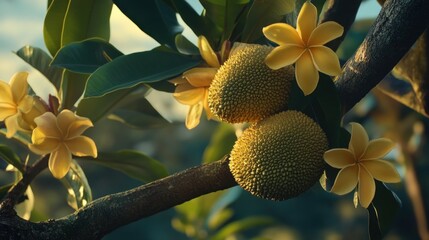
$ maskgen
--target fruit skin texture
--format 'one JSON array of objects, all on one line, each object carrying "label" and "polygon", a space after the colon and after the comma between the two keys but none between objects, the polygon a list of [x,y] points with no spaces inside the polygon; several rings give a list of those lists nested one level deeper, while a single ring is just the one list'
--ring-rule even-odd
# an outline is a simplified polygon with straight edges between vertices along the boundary
[{"label": "fruit skin texture", "polygon": [[264,62],[265,58],[273,48],[261,45],[240,43],[233,51],[228,59],[221,67],[216,74],[210,86],[208,96],[209,106],[212,112],[221,120],[231,123],[256,122],[266,117],[280,112],[286,110],[291,87],[294,80],[294,68],[290,66],[276,70],[270,69]]},{"label": "fruit skin texture", "polygon": [[229,167],[236,181],[242,188],[259,197],[272,200],[284,200],[297,196],[312,187],[319,179],[322,173],[324,166],[323,154],[328,148],[328,141],[325,134],[318,124],[301,112],[295,111],[286,111],[267,118],[260,122],[246,129],[236,142],[231,153]]}]

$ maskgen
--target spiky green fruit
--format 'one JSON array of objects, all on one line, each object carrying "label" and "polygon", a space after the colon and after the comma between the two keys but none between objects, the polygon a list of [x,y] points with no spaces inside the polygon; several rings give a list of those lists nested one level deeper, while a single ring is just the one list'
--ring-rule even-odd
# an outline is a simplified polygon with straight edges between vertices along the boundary
[{"label": "spiky green fruit", "polygon": [[294,79],[294,68],[290,66],[276,70],[270,69],[264,62],[265,58],[272,49],[271,47],[253,44],[246,44],[241,43],[233,51],[228,59],[220,68],[216,74],[209,88],[208,99],[209,106],[212,112],[220,119],[229,123],[256,122],[266,117],[277,113],[286,110],[292,82]]},{"label": "spiky green fruit", "polygon": [[231,153],[229,167],[236,181],[242,188],[259,197],[274,200],[285,200],[296,196],[306,191],[318,181],[322,173],[324,165],[323,154],[328,148],[328,141],[326,135],[317,123],[303,113],[296,111],[287,111],[269,117],[245,130],[236,142]]}]

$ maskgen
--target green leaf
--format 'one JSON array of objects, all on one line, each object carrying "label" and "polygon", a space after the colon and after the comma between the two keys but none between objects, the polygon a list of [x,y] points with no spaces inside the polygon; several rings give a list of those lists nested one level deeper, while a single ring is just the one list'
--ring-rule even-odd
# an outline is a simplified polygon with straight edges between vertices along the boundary
[{"label": "green leaf", "polygon": [[58,89],[59,89],[61,81],[62,73],[62,69],[50,65],[52,60],[51,56],[43,50],[39,48],[27,45],[18,50],[15,54],[37,70],[41,73]]},{"label": "green leaf", "polygon": [[183,27],[178,24],[175,13],[164,1],[156,0],[135,1],[133,0],[114,0],[114,2],[122,12],[144,32],[161,44],[165,44],[173,48],[175,47],[174,40],[176,35],[183,31]]},{"label": "green leaf", "polygon": [[62,101],[61,104],[62,108],[71,109],[73,108],[76,102],[82,95],[84,91],[88,76],[87,74],[83,74],[67,71],[69,70],[64,70],[61,87],[61,97]]},{"label": "green leaf", "polygon": [[263,36],[262,28],[274,23],[278,22],[282,22],[282,18],[287,14],[293,11],[295,7],[295,0],[273,0],[269,1],[261,0],[254,0],[252,5],[248,13],[247,21],[242,34],[242,42],[251,43],[255,42]]},{"label": "green leaf", "polygon": [[338,145],[340,128],[341,118],[341,109],[339,96],[337,91],[335,85],[330,77],[324,74],[321,74],[317,89],[314,94],[313,103],[313,107],[316,114],[316,119],[326,134],[330,144],[330,148]]},{"label": "green leaf", "polygon": [[269,225],[275,223],[273,219],[269,217],[256,216],[254,217],[250,217],[230,223],[218,231],[215,235],[210,238],[210,240],[220,240],[227,239],[228,237],[233,235],[256,227],[260,227]]},{"label": "green leaf", "polygon": [[371,240],[378,239],[382,239],[386,234],[392,225],[399,210],[401,206],[401,202],[397,195],[392,191],[382,182],[376,181],[376,193],[374,198],[372,202],[368,208],[369,220],[369,232]]},{"label": "green leaf", "polygon": [[0,158],[12,165],[16,168],[21,172],[23,172],[23,165],[21,160],[17,154],[11,149],[6,145],[0,144]]},{"label": "green leaf", "polygon": [[79,42],[69,44],[63,47],[57,54],[52,62],[52,66],[60,67],[74,72],[81,73],[93,73],[96,69],[118,57],[124,54],[118,50],[112,45],[102,39],[95,38],[97,39],[90,39]]},{"label": "green leaf", "polygon": [[198,47],[197,47],[184,36],[182,34],[178,34],[177,36],[176,34],[175,43],[176,47],[179,52],[186,55],[198,55],[200,54],[199,51]]},{"label": "green leaf", "polygon": [[210,207],[210,211],[208,215],[207,220],[208,221],[217,214],[231,204],[237,200],[240,196],[243,190],[239,187],[233,187],[233,188],[226,190],[224,194],[214,202],[214,204]]},{"label": "green leaf", "polygon": [[77,41],[81,41],[88,38],[98,37],[108,41],[110,36],[110,27],[109,23],[111,11],[113,5],[111,0],[97,0],[75,1],[53,0],[50,5],[44,21],[44,35],[45,43],[50,53],[51,53],[54,57],[60,48],[70,43]]},{"label": "green leaf", "polygon": [[[89,118],[94,123],[102,118],[112,111],[123,99],[138,87],[123,89],[109,93],[100,97],[96,97],[84,98],[79,102],[77,109],[77,115]],[[145,91],[148,91],[147,87]]]},{"label": "green leaf", "polygon": [[224,123],[220,123],[217,128],[216,128],[208,146],[206,148],[203,155],[203,163],[208,163],[213,162],[219,160],[224,156],[230,153],[235,142],[237,138],[235,134],[235,130],[233,126],[229,124]]},{"label": "green leaf", "polygon": [[137,179],[143,182],[150,182],[167,176],[168,173],[164,165],[150,157],[144,154],[137,151],[129,150],[122,150],[122,151],[107,153],[109,152],[99,152],[97,159],[81,158],[88,162],[97,164],[117,170],[122,172],[133,178]]},{"label": "green leaf", "polygon": [[156,82],[169,79],[182,73],[187,70],[200,64],[201,60],[193,58],[174,52],[168,51],[164,51],[161,49],[155,49],[150,51],[135,53],[118,57],[111,62],[104,65],[97,69],[90,77],[88,81],[84,97],[93,97],[102,96],[110,92],[132,87],[142,83],[147,83]]},{"label": "green leaf", "polygon": [[209,228],[209,229],[214,230],[221,226],[233,216],[234,212],[232,209],[226,208],[228,209],[223,209],[212,216],[208,219],[208,223],[207,224]]},{"label": "green leaf", "polygon": [[143,91],[134,92],[121,102],[117,109],[113,111],[113,113],[108,116],[108,119],[120,122],[125,124],[131,127],[138,128],[146,129],[151,127],[155,127],[164,126],[165,124],[169,124],[169,122],[161,116],[158,112],[145,97],[146,89],[143,89]]},{"label": "green leaf", "polygon": [[211,30],[205,24],[204,20],[187,1],[183,0],[164,0],[166,3],[178,13],[186,24],[186,25],[190,27],[197,37],[198,36],[203,35],[209,37],[208,32]]},{"label": "green leaf", "polygon": [[92,201],[92,193],[85,174],[82,169],[76,161],[72,160],[69,172],[67,173],[65,177],[61,179],[62,184],[64,185],[68,192],[67,199],[69,206],[76,210],[86,205]]}]

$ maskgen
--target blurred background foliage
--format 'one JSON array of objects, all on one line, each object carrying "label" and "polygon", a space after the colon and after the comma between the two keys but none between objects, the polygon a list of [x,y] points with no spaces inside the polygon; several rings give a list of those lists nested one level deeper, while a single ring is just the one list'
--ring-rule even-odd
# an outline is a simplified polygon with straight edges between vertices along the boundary
[{"label": "blurred background foliage", "polygon": [[[73,182],[63,183],[54,180],[46,170],[31,185],[35,198],[31,221],[37,221],[62,217],[75,211],[69,205],[80,206],[82,200],[94,199],[138,186],[145,182],[203,163],[219,160],[229,152],[241,128],[215,122],[203,120],[199,127],[192,131],[187,130],[177,116],[172,116],[177,106],[170,100],[162,100],[160,91],[152,90],[148,102],[145,97],[149,90],[142,86],[135,95],[130,94],[108,118],[101,118],[93,128],[87,131],[97,144],[99,152],[106,153],[104,159],[111,159],[111,164],[124,157],[130,161],[121,165],[103,164],[93,159],[76,159],[76,176],[85,177],[80,179],[77,192]],[[161,213],[117,229],[103,239],[256,239],[271,239],[275,240],[292,239],[368,239],[368,215],[365,209],[353,207],[353,193],[342,197],[327,193],[317,183],[312,189],[296,198],[281,202],[273,202],[254,197],[237,187],[203,196]],[[399,144],[387,157],[399,168],[403,183],[388,186],[401,198],[402,204],[385,239],[418,239],[425,232],[420,227],[428,215],[429,195],[429,164],[428,131],[429,123],[426,110],[427,73],[418,75],[420,69],[425,69],[420,54],[425,51],[427,40],[422,37],[421,44],[415,46],[409,56],[376,88],[347,114],[343,120],[344,126],[353,121],[362,123],[372,138],[388,137]],[[282,20],[289,7],[281,4],[265,9],[257,5],[258,1],[250,8],[246,8],[249,1],[234,1],[235,5],[224,12],[225,5],[215,4],[223,1],[205,0],[199,5],[194,1],[150,1],[166,11],[178,12],[180,23],[173,19],[163,19],[172,24],[157,28],[145,27],[138,8],[121,1],[115,2],[123,12],[156,41],[180,52],[195,53],[185,38],[175,37],[186,23],[198,34],[206,35],[217,50],[223,40],[228,39],[252,42],[264,42],[262,34],[246,24],[260,28],[272,21]],[[107,52],[108,58],[85,56],[98,66],[91,69],[65,65],[67,55],[57,55],[57,51],[64,46],[57,46],[55,41],[47,42],[47,49],[58,62],[58,66],[82,73],[77,77],[85,79],[99,67],[122,55],[121,51],[108,44],[108,32],[96,32],[95,36],[102,38],[77,45],[82,48],[95,46]],[[359,18],[352,27],[337,53],[342,60],[350,58],[364,38],[374,19]],[[252,12],[255,21],[267,12],[272,13],[271,19],[265,18],[266,22],[237,21],[237,25],[231,27],[230,23]],[[0,143],[7,144],[23,159],[27,158],[25,149],[19,144],[12,145],[1,134]],[[0,173],[0,183],[4,185],[14,181],[17,176],[16,172],[7,171]],[[82,111],[97,119],[101,116],[91,108],[80,107]],[[72,34],[63,44],[83,40],[93,36],[81,36],[74,40]],[[25,60],[25,48],[16,54],[33,66],[29,59]],[[62,104],[69,105],[80,95],[75,94]],[[292,23],[297,10],[284,17]],[[87,191],[79,198],[79,186],[86,186]],[[188,67],[198,63],[197,58],[188,60]],[[201,8],[211,9],[200,19]],[[40,58],[48,62],[53,59],[48,55]],[[51,71],[52,80],[58,78],[58,73]],[[0,169],[6,169],[6,163],[0,162]],[[164,86],[151,86],[156,89],[166,90]],[[324,1],[316,1],[320,10]],[[120,97],[125,93],[120,90],[116,94]],[[151,14],[151,8],[146,8],[146,14]],[[80,166],[86,174],[79,174]],[[124,119],[134,119],[124,124]],[[68,71],[61,74],[77,74]],[[157,171],[144,172],[148,168]],[[91,197],[81,197],[87,193]],[[141,104],[135,107],[136,100]],[[123,152],[125,148],[133,151]],[[168,28],[165,32],[159,28]]]}]

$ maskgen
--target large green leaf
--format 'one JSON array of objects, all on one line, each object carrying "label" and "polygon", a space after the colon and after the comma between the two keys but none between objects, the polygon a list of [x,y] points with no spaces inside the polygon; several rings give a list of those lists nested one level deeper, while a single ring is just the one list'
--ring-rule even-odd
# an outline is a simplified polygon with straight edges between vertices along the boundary
[{"label": "large green leaf", "polygon": [[203,156],[203,163],[208,163],[219,160],[224,156],[230,153],[235,142],[237,138],[235,134],[235,130],[233,126],[229,124],[224,123],[220,123],[217,128],[216,128],[212,137],[209,144],[205,150]]},{"label": "large green leaf", "polygon": [[276,22],[281,22],[283,17],[287,14],[293,11],[295,7],[295,0],[273,0],[269,1],[263,0],[254,0],[250,9],[247,17],[247,21],[242,34],[241,42],[251,43],[255,42],[262,37],[262,28]]},{"label": "large green leaf", "polygon": [[98,37],[108,41],[110,36],[110,25],[109,23],[112,6],[113,5],[111,0],[89,0],[83,1],[67,0],[52,0],[45,18],[44,27],[44,37],[46,46],[54,57],[60,48],[70,43],[77,41],[81,41],[88,38]]},{"label": "large green leaf", "polygon": [[165,44],[173,48],[175,47],[174,40],[175,36],[183,31],[183,27],[178,24],[175,12],[162,0],[146,0],[142,1],[128,0],[114,0],[114,2],[122,12],[140,28],[144,32],[161,44]]},{"label": "large green leaf", "polygon": [[163,0],[180,15],[183,20],[192,30],[197,36],[203,35],[209,37],[210,37],[208,34],[210,30],[205,24],[204,20],[186,0]]},{"label": "large green leaf", "polygon": [[52,62],[52,66],[61,67],[74,72],[83,73],[93,73],[96,69],[118,57],[124,54],[118,50],[112,45],[104,40],[102,39],[96,38],[94,39],[90,39],[79,42],[69,44],[63,47],[57,54]]},{"label": "large green leaf", "polygon": [[269,217],[253,216],[254,217],[250,217],[240,220],[238,220],[227,225],[218,231],[214,236],[209,239],[212,240],[221,240],[226,239],[230,236],[235,235],[233,234],[239,233],[252,228],[265,226],[270,225],[276,223],[273,219]]},{"label": "large green leaf", "polygon": [[163,126],[170,123],[165,119],[164,119],[145,97],[146,89],[141,90],[143,91],[136,91],[126,97],[114,111],[108,117],[108,119],[121,122],[131,127],[138,128],[146,129],[152,127],[156,127]]},{"label": "large green leaf", "polygon": [[76,210],[86,205],[92,201],[92,192],[87,180],[86,176],[82,169],[76,161],[72,160],[71,164],[70,169],[64,178],[61,179],[61,181],[67,190],[68,195],[67,196],[67,201],[70,207]]},{"label": "large green leaf", "polygon": [[109,93],[100,97],[96,97],[84,98],[79,102],[77,109],[77,115],[89,118],[94,123],[102,118],[112,111],[127,95],[138,87],[131,88],[123,89]]},{"label": "large green leaf", "polygon": [[147,83],[160,81],[169,79],[182,73],[187,70],[200,64],[201,60],[177,53],[178,52],[165,51],[161,49],[154,49],[154,50],[130,54],[119,57],[97,69],[90,77],[88,81],[84,97],[95,97],[102,96],[110,92],[132,87],[142,83]]},{"label": "large green leaf", "polygon": [[0,158],[12,165],[16,168],[21,172],[23,172],[23,165],[21,160],[17,154],[11,149],[7,146],[2,144],[0,144]]},{"label": "large green leaf", "polygon": [[401,202],[397,195],[392,191],[382,182],[376,181],[376,193],[374,198],[372,202],[368,208],[369,220],[369,232],[371,240],[382,239],[386,234],[392,225],[399,210],[401,206]]},{"label": "large green leaf", "polygon": [[88,76],[87,74],[83,74],[67,71],[69,70],[64,70],[62,79],[61,88],[61,106],[64,108],[68,109],[72,109],[74,106],[76,102],[82,95],[84,91]]},{"label": "large green leaf", "polygon": [[61,81],[62,73],[62,69],[50,65],[52,60],[51,56],[41,49],[36,47],[29,46],[27,45],[18,50],[15,54],[36,69],[46,77],[49,81],[53,83],[56,88],[59,89]]},{"label": "large green leaf", "polygon": [[81,158],[87,162],[94,163],[117,170],[123,172],[129,176],[144,182],[150,182],[167,176],[169,174],[163,164],[156,160],[142,153],[136,151],[130,150],[123,150],[121,151],[108,153],[106,152],[99,152],[97,159]]}]

